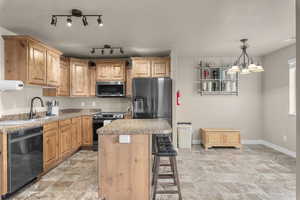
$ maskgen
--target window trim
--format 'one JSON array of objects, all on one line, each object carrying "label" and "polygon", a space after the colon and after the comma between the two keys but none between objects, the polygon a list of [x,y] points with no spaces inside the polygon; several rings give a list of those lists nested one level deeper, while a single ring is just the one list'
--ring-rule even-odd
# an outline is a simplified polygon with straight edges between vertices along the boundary
[{"label": "window trim", "polygon": [[[288,60],[289,68],[289,108],[288,115],[291,116],[296,116],[296,112],[296,110],[295,111],[295,112],[291,113],[293,112],[290,112],[290,70],[294,68],[296,68],[296,58],[291,58],[293,59]],[[296,88],[296,83],[295,84],[295,90]],[[296,95],[296,90],[295,92],[295,97]],[[295,99],[295,105],[296,103],[296,101]],[[296,109],[296,104],[295,107],[295,110]],[[296,81],[296,77],[295,80]]]}]

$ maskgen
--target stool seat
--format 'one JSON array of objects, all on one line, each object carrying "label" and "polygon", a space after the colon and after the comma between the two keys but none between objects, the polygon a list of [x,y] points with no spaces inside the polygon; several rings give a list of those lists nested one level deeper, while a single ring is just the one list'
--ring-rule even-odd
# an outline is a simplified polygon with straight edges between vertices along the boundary
[{"label": "stool seat", "polygon": [[157,155],[162,157],[177,156],[177,151],[176,151],[171,143],[169,144],[165,144],[162,143],[158,144],[158,150],[156,154]]}]

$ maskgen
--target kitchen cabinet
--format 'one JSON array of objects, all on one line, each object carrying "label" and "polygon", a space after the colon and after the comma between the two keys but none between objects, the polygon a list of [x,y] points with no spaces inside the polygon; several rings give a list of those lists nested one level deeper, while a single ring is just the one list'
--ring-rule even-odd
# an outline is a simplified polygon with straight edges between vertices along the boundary
[{"label": "kitchen cabinet", "polygon": [[20,80],[27,84],[38,85],[45,86],[49,84],[49,86],[57,86],[58,82],[58,58],[62,53],[59,51],[46,45],[39,41],[31,37],[27,36],[3,36],[4,40],[5,56],[5,80]]},{"label": "kitchen cabinet", "polygon": [[200,129],[201,139],[202,144],[206,150],[211,147],[219,147],[217,146],[224,147],[232,147],[241,148],[240,133],[240,131],[239,130],[227,129],[219,129],[213,128],[207,129],[209,128],[202,128],[204,129]]},{"label": "kitchen cabinet", "polygon": [[168,58],[153,58],[152,60],[151,58],[151,63],[152,77],[169,77],[170,75],[170,59]]},{"label": "kitchen cabinet", "polygon": [[147,58],[132,58],[132,76],[135,77],[151,77],[151,60]]},{"label": "kitchen cabinet", "polygon": [[131,68],[127,68],[126,71],[126,95],[127,97],[131,97],[132,95],[132,70]]},{"label": "kitchen cabinet", "polygon": [[43,139],[43,162],[44,170],[48,170],[50,167],[54,166],[59,159],[59,131],[58,122],[52,122],[54,123],[45,124],[43,128],[44,128]]},{"label": "kitchen cabinet", "polygon": [[125,81],[125,61],[123,60],[97,60],[96,63],[96,80],[105,82],[108,81]]},{"label": "kitchen cabinet", "polygon": [[87,60],[86,60],[71,58],[70,61],[70,81],[71,79],[70,94],[72,96],[89,96],[89,87],[90,83],[89,76],[89,71],[88,64]]},{"label": "kitchen cabinet", "polygon": [[169,77],[170,75],[170,58],[168,57],[136,57],[132,58],[132,76],[135,77]]},{"label": "kitchen cabinet", "polygon": [[63,57],[61,57],[60,62],[60,80],[58,90],[58,96],[70,96],[70,62],[69,58]]},{"label": "kitchen cabinet", "polygon": [[93,130],[92,117],[90,116],[82,116],[82,145],[85,146],[91,146],[93,143]]},{"label": "kitchen cabinet", "polygon": [[46,48],[39,44],[35,42],[29,42],[29,57],[28,64],[29,62],[28,69],[28,83],[40,85],[45,85],[46,83],[46,75],[47,65]]},{"label": "kitchen cabinet", "polygon": [[50,86],[59,86],[60,80],[60,55],[51,51],[47,51],[47,69],[47,85]]},{"label": "kitchen cabinet", "polygon": [[81,117],[75,117],[77,118],[72,118],[72,150],[76,150],[81,146],[82,140],[82,134],[81,121]]},{"label": "kitchen cabinet", "polygon": [[96,96],[96,67],[89,67],[89,72],[90,84],[90,88],[89,92],[90,90],[89,96],[94,97]]},{"label": "kitchen cabinet", "polygon": [[69,120],[63,120],[59,121],[59,148],[60,158],[62,158],[66,156],[71,152],[72,148],[72,134],[71,119],[67,119]]}]

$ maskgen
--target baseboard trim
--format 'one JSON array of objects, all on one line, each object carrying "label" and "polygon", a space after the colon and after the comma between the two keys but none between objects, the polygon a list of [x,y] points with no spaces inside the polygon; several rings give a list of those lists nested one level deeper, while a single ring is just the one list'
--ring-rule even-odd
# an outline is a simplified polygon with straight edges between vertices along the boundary
[{"label": "baseboard trim", "polygon": [[[244,144],[259,144],[264,145],[268,147],[273,149],[290,156],[296,158],[296,152],[291,151],[285,148],[275,144],[269,142],[264,140],[242,140],[241,143]],[[199,140],[194,140],[193,139],[192,144],[201,144],[201,141]]]}]

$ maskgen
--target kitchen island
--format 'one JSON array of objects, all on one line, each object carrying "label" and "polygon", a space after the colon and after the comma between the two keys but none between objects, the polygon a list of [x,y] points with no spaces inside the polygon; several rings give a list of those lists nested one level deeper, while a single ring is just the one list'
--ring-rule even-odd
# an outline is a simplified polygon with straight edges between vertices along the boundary
[{"label": "kitchen island", "polygon": [[151,196],[151,165],[152,161],[151,156],[152,150],[152,134],[172,134],[172,128],[166,120],[154,119],[123,119],[121,120],[116,120],[109,124],[97,130],[99,137],[98,171],[99,195],[100,199],[113,200],[150,200]]}]

